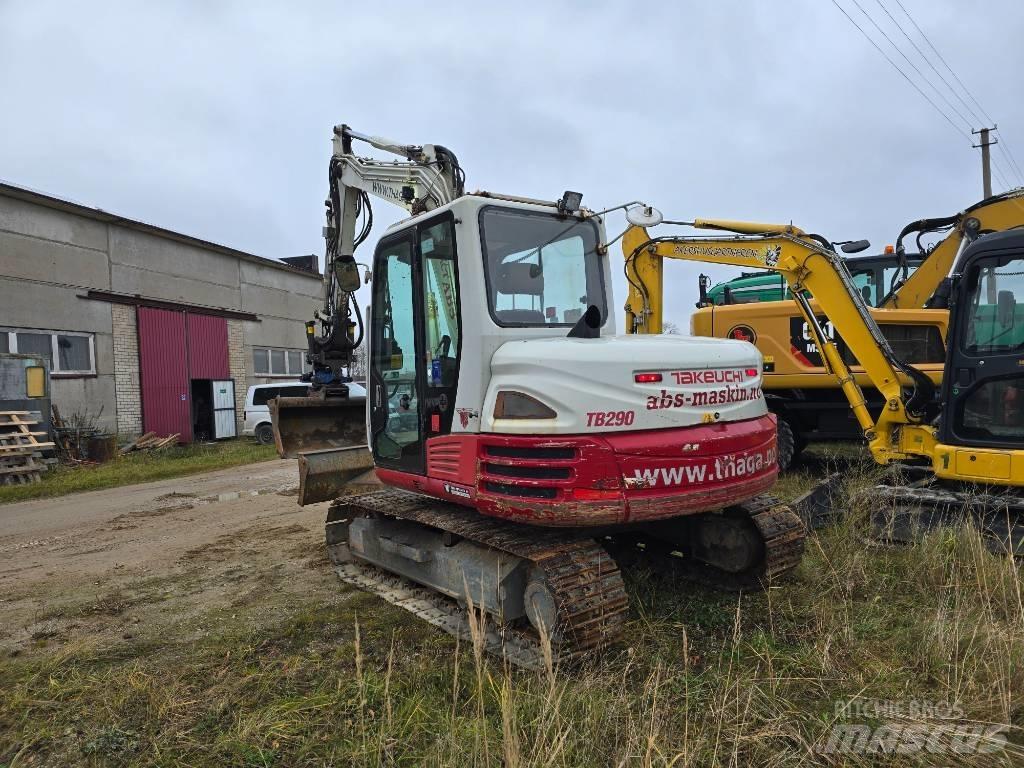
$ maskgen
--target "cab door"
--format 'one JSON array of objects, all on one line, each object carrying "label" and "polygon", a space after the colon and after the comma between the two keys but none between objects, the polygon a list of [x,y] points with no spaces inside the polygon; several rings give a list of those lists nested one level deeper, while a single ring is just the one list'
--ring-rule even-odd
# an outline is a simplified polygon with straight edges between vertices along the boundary
[{"label": "cab door", "polygon": [[376,466],[420,474],[424,473],[423,440],[421,418],[422,388],[421,341],[418,345],[419,308],[414,233],[411,229],[396,237],[381,241],[374,257],[370,331],[369,399],[370,445]]},{"label": "cab door", "polygon": [[370,352],[369,383],[370,443],[376,465],[415,474],[425,474],[425,441],[430,437],[450,433],[459,373],[461,329],[454,217],[449,213],[425,221],[378,245],[373,268],[373,287],[370,320]]},{"label": "cab door", "polygon": [[461,309],[459,297],[456,244],[454,220],[450,213],[426,222],[418,228],[417,241],[420,268],[420,285],[423,341],[424,387],[423,429],[427,438],[450,433],[452,425],[455,399],[458,384],[461,347]]},{"label": "cab door", "polygon": [[943,386],[943,414],[940,438],[945,444],[1014,449],[1024,447],[1024,233],[1009,232],[989,236],[980,241],[966,254],[951,313],[950,340]]}]

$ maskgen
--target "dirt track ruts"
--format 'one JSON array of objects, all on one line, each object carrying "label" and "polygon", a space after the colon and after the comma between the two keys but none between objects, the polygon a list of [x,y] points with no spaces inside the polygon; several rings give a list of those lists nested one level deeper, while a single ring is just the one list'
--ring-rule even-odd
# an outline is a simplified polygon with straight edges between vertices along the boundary
[{"label": "dirt track ruts", "polygon": [[322,535],[326,504],[299,507],[296,502],[297,470],[293,460],[275,460],[187,477],[0,506],[0,649],[18,652],[35,640],[63,641],[118,632],[144,622],[152,631],[221,605],[230,606],[250,595],[252,600],[287,599],[288,594],[336,599],[341,590],[323,555]]}]

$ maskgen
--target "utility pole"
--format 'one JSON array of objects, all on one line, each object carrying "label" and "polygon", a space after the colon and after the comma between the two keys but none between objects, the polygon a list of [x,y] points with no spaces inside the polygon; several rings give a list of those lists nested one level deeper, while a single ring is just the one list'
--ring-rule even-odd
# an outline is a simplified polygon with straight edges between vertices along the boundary
[{"label": "utility pole", "polygon": [[998,139],[989,140],[990,131],[998,129],[995,124],[990,128],[983,128],[979,130],[972,130],[972,134],[981,136],[981,143],[976,145],[971,145],[975,148],[981,148],[983,180],[984,198],[992,197],[990,156],[989,146],[993,144],[998,143]]}]

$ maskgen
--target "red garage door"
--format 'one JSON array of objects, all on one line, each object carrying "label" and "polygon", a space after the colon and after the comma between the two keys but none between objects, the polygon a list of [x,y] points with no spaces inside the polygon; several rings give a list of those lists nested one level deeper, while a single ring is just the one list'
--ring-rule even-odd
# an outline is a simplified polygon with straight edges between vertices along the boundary
[{"label": "red garage door", "polygon": [[144,307],[138,307],[138,336],[143,422],[143,430],[161,435],[179,434],[184,442],[192,441],[191,427],[186,336],[186,316],[184,312]]},{"label": "red garage door", "polygon": [[[143,423],[143,431],[164,435],[178,434],[182,442],[191,442],[193,438],[193,384],[206,393],[206,401],[210,399],[211,382],[229,380],[227,322],[225,318],[149,307],[138,307],[138,335]],[[203,413],[202,395],[197,395],[197,412]]]}]

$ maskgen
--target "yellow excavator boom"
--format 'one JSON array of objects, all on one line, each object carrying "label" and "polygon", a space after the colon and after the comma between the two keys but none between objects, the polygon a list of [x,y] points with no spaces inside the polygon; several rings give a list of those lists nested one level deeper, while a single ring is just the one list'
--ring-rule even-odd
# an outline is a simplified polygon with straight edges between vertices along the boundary
[{"label": "yellow excavator boom", "polygon": [[[922,387],[922,396],[930,397],[932,383],[926,376],[897,360],[854,283],[845,262],[823,240],[792,226],[699,219],[692,223],[694,227],[737,232],[735,236],[701,237],[652,237],[643,227],[631,226],[622,239],[630,289],[626,307],[627,333],[661,333],[663,316],[662,275],[664,259],[669,258],[772,270],[784,276],[817,343],[827,367],[836,376],[877,462],[885,464],[893,460],[932,456],[935,443],[934,429],[921,423],[921,401],[904,397],[904,386]],[[807,297],[806,292],[812,292],[834,326],[887,403],[878,419],[873,419],[866,406],[864,395],[834,341],[825,333]]]},{"label": "yellow excavator boom", "polygon": [[982,200],[958,214],[947,219],[920,220],[907,225],[900,235],[900,241],[907,234],[926,229],[930,226],[951,226],[952,230],[928,255],[924,261],[897,289],[886,296],[878,307],[892,309],[916,309],[924,307],[944,279],[950,274],[963,247],[978,236],[990,232],[1003,231],[1024,225],[1024,187]]}]

